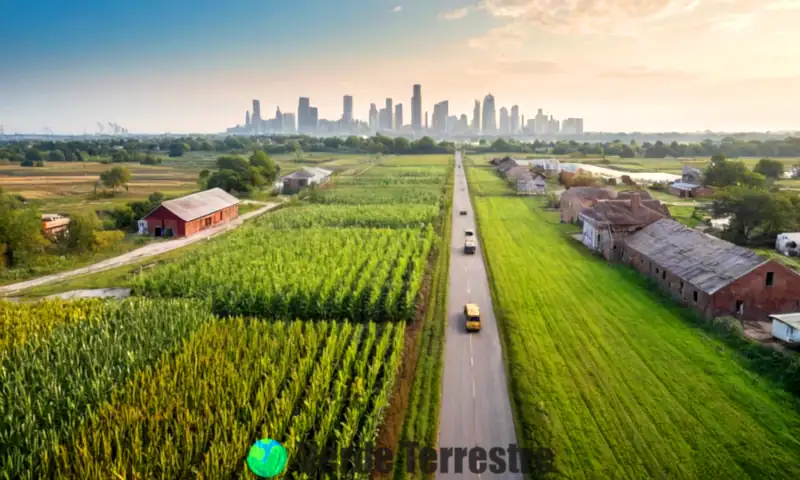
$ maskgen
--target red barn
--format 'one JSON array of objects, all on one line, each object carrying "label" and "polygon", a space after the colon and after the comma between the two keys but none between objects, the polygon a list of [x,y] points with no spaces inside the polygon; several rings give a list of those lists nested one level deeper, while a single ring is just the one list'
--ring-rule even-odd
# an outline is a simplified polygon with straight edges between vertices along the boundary
[{"label": "red barn", "polygon": [[143,218],[140,222],[140,233],[160,237],[185,237],[229,221],[237,217],[239,200],[220,188],[215,188],[175,199],[166,201]]},{"label": "red barn", "polygon": [[659,286],[679,301],[709,319],[720,316],[733,316],[741,320],[766,321],[770,315],[800,311],[800,274],[780,263],[760,256],[750,250],[687,227],[671,219],[662,219],[627,237],[623,252],[623,260],[651,279]]}]

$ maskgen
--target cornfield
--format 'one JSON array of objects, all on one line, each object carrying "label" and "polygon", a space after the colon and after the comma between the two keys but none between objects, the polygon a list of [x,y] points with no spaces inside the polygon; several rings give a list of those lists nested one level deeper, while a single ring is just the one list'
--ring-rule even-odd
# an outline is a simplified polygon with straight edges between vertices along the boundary
[{"label": "cornfield", "polygon": [[339,188],[323,190],[312,199],[313,203],[325,204],[380,205],[387,204],[422,204],[437,205],[441,198],[441,187],[437,185],[427,185],[410,188],[406,186],[343,186]]},{"label": "cornfield", "polygon": [[93,479],[126,478],[253,478],[244,461],[253,439],[269,437],[280,441],[289,453],[286,478],[317,478],[328,472],[352,473],[352,465],[320,465],[299,447],[309,445],[340,452],[343,448],[362,447],[374,440],[382,410],[386,405],[399,364],[405,330],[401,324],[362,324],[319,322],[262,322],[237,318],[205,323],[176,357],[161,362],[158,367],[141,372],[103,407],[90,414],[79,430],[41,455],[41,476]]},{"label": "cornfield", "polygon": [[[37,455],[79,424],[85,415],[109,398],[114,388],[138,371],[156,363],[162,355],[167,355],[204,322],[212,317],[200,303],[175,300],[156,302],[145,299],[131,299],[116,303],[97,300],[74,306],[73,313],[84,315],[83,321],[55,329],[50,334],[30,338],[24,343],[9,347],[0,358],[0,452],[0,477],[18,478],[27,472],[28,478],[36,478]],[[60,303],[46,304],[40,307],[30,307],[30,311],[19,310],[30,323],[42,320],[42,312],[52,312]]]},{"label": "cornfield", "polygon": [[51,330],[63,325],[77,324],[98,314],[97,310],[101,306],[98,302],[90,300],[81,300],[73,302],[65,301],[54,301],[39,303],[32,306],[18,303],[0,300],[0,356],[11,346],[22,344],[29,338],[34,338],[49,334]]},{"label": "cornfield", "polygon": [[393,230],[312,228],[301,232],[260,228],[243,230],[190,255],[181,261],[163,266],[141,275],[136,281],[135,292],[152,297],[186,297],[209,298],[217,314],[263,316],[278,319],[348,319],[354,321],[393,321],[410,319],[435,234],[431,225],[421,229],[405,229]]},{"label": "cornfield", "polygon": [[437,205],[424,205],[411,204],[407,205],[315,205],[281,210],[269,215],[261,217],[249,228],[243,229],[251,233],[253,229],[267,228],[280,229],[302,229],[320,227],[396,228],[419,227],[432,222],[438,217],[439,210]]}]

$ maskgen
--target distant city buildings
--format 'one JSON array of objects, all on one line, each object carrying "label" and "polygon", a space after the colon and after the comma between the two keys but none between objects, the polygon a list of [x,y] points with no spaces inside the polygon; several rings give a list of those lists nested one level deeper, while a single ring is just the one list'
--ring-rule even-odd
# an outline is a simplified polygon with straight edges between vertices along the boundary
[{"label": "distant city buildings", "polygon": [[378,109],[375,103],[370,104],[367,122],[356,120],[354,113],[353,95],[343,95],[342,100],[342,113],[339,121],[320,118],[318,108],[311,105],[310,97],[299,97],[296,114],[283,112],[277,106],[274,118],[264,120],[259,99],[252,99],[252,109],[245,112],[244,124],[227,129],[229,133],[262,134],[353,135],[386,132],[390,135],[413,132],[416,139],[420,135],[433,135],[441,138],[449,135],[464,136],[521,136],[550,137],[562,135],[584,135],[583,118],[568,118],[560,121],[551,114],[545,114],[542,108],[538,108],[536,114],[527,118],[521,113],[519,105],[514,105],[509,109],[503,106],[498,112],[494,96],[489,92],[482,101],[475,99],[471,119],[466,113],[450,112],[449,100],[444,100],[434,105],[432,115],[425,111],[423,120],[421,85],[415,84],[412,89],[410,125],[404,125],[403,103],[394,104],[392,97],[384,98],[384,108]]},{"label": "distant city buildings", "polygon": [[[422,112],[421,85],[413,85],[412,108],[412,129],[415,131],[420,131],[422,128]],[[427,118],[426,120],[426,129],[427,127]]]},{"label": "distant city buildings", "polygon": [[352,124],[354,119],[353,114],[353,97],[349,95],[343,96],[343,113],[342,120],[345,125]]},{"label": "distant city buildings", "polygon": [[402,104],[397,104],[395,107],[394,125],[396,130],[401,130],[403,126],[403,108]]},{"label": "distant city buildings", "polygon": [[499,127],[499,133],[502,135],[507,135],[511,133],[510,124],[510,118],[508,109],[505,107],[500,108]]},{"label": "distant city buildings", "polygon": [[484,99],[483,105],[482,126],[482,132],[492,134],[497,132],[497,127],[495,109],[495,98],[489,93]]},{"label": "distant city buildings", "polygon": [[520,129],[520,121],[519,106],[517,105],[513,105],[511,110],[510,123],[510,134],[517,134]]},{"label": "distant city buildings", "polygon": [[475,133],[481,133],[481,120],[480,122],[481,114],[481,105],[479,101],[475,100],[473,112],[472,131]]}]

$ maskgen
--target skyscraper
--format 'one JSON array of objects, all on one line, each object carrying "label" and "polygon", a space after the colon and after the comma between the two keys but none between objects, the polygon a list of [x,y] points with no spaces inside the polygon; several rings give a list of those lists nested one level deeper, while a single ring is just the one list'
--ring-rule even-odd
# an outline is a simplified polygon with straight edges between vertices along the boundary
[{"label": "skyscraper", "polygon": [[395,114],[394,121],[395,129],[399,130],[402,129],[403,123],[403,108],[402,104],[397,104],[395,107]]},{"label": "skyscraper", "polygon": [[429,126],[428,117],[428,113],[426,110],[425,115],[425,129],[428,130]]},{"label": "skyscraper", "polygon": [[307,97],[300,97],[299,100],[297,116],[298,124],[298,132],[304,132],[308,130],[310,117],[310,99]]},{"label": "skyscraper", "polygon": [[519,106],[517,105],[513,105],[511,110],[510,123],[510,133],[515,134],[519,132],[520,127],[520,123]]},{"label": "skyscraper", "polygon": [[461,133],[466,133],[469,129],[469,123],[468,118],[466,114],[462,114],[459,120],[457,131]]},{"label": "skyscraper", "polygon": [[376,132],[379,127],[378,120],[379,120],[378,116],[378,111],[375,104],[373,102],[370,107],[369,113],[369,117],[368,121],[369,123],[369,128],[372,132]]},{"label": "skyscraper", "polygon": [[412,108],[412,128],[416,131],[421,130],[422,124],[421,96],[421,85],[413,85]]},{"label": "skyscraper", "polygon": [[317,107],[310,107],[309,110],[308,130],[312,132],[317,131],[319,121],[318,116],[318,111]]},{"label": "skyscraper", "polygon": [[272,130],[278,131],[282,131],[283,121],[283,116],[279,107],[277,107],[276,111],[274,124],[272,128]]},{"label": "skyscraper", "polygon": [[256,133],[261,133],[262,125],[262,120],[260,110],[260,101],[255,99],[251,102],[253,102],[253,112],[251,118],[252,131]]},{"label": "skyscraper", "polygon": [[505,106],[500,109],[499,124],[499,133],[506,135],[510,133],[510,124],[509,111]]},{"label": "skyscraper", "polygon": [[248,126],[250,125],[250,112],[248,111],[246,111],[245,125]]},{"label": "skyscraper", "polygon": [[561,133],[568,134],[578,135],[583,134],[583,118],[566,118],[562,124]]},{"label": "skyscraper", "polygon": [[287,133],[296,133],[296,121],[294,113],[283,113],[282,118],[282,132]]},{"label": "skyscraper", "polygon": [[496,133],[497,127],[495,108],[495,99],[490,93],[484,98],[483,107],[482,124],[484,133]]},{"label": "skyscraper", "polygon": [[393,127],[393,122],[392,115],[394,111],[393,108],[393,103],[391,98],[386,98],[385,104],[385,108],[387,113],[387,121],[386,128],[390,131]]},{"label": "skyscraper", "polygon": [[444,101],[437,103],[434,107],[432,122],[432,128],[433,130],[441,133],[446,132],[448,128],[449,106],[449,101]]},{"label": "skyscraper", "polygon": [[548,116],[544,114],[542,109],[539,108],[536,115],[534,119],[534,135],[543,135],[547,134],[549,125],[549,120]]},{"label": "skyscraper", "polygon": [[353,121],[353,97],[349,95],[343,96],[343,113],[342,120],[345,125],[350,125]]},{"label": "skyscraper", "polygon": [[481,111],[481,106],[479,101],[475,100],[474,108],[473,113],[472,128],[473,132],[477,133],[481,133],[481,123],[480,119]]}]

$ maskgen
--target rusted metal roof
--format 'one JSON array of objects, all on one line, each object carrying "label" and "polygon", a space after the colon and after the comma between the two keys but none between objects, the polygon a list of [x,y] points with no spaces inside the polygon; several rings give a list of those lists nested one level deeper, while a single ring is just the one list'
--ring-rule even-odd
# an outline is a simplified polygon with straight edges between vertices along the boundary
[{"label": "rusted metal roof", "polygon": [[189,221],[206,216],[223,209],[239,203],[238,199],[218,187],[179,198],[163,202],[162,206],[180,218],[185,221]]},{"label": "rusted metal roof", "polygon": [[626,240],[627,247],[648,258],[669,272],[708,294],[712,294],[748,273],[768,260],[752,251],[690,228],[670,219],[662,219],[629,236]]},{"label": "rusted metal roof", "polygon": [[638,208],[634,206],[631,200],[620,200],[600,200],[593,207],[583,208],[581,213],[600,224],[616,225],[623,226],[648,225],[662,218],[670,218],[671,216],[667,207],[657,200],[641,200]]}]

